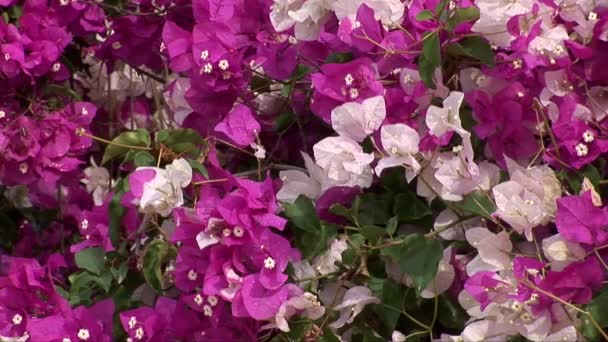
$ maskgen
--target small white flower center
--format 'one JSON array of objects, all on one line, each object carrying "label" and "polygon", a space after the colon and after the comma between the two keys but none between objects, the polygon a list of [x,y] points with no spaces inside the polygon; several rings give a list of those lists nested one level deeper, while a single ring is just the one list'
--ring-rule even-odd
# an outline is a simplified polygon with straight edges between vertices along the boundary
[{"label": "small white flower center", "polygon": [[200,58],[201,60],[205,60],[209,57],[209,53],[208,50],[203,50],[202,52],[201,50]]},{"label": "small white flower center", "polygon": [[355,88],[351,88],[349,92],[349,95],[351,99],[356,99],[359,95],[358,90]]},{"label": "small white flower center", "polygon": [[77,337],[82,340],[88,340],[90,336],[89,330],[85,329],[80,329],[77,334]]},{"label": "small white flower center", "polygon": [[271,257],[267,257],[264,261],[264,267],[267,269],[274,269],[276,263],[274,259]]},{"label": "small white flower center", "polygon": [[14,325],[20,325],[22,322],[23,318],[20,314],[16,314],[12,317],[12,321]]},{"label": "small white flower center", "polygon": [[584,142],[589,143],[593,142],[595,137],[592,131],[591,131],[588,130],[583,133],[583,138]]},{"label": "small white flower center", "polygon": [[28,164],[24,163],[21,163],[19,166],[19,171],[23,174],[27,173],[29,169]]},{"label": "small white flower center", "polygon": [[222,233],[224,237],[227,237],[231,235],[232,231],[230,229],[226,228],[224,229],[223,229]]},{"label": "small white flower center", "polygon": [[218,299],[216,296],[212,295],[211,295],[207,297],[207,299],[208,303],[212,306],[216,306],[218,303]]},{"label": "small white flower center", "polygon": [[143,339],[144,335],[144,331],[142,327],[139,327],[135,332],[135,338],[139,340]]},{"label": "small white flower center", "polygon": [[59,63],[54,63],[52,67],[52,71],[54,72],[58,72],[61,68],[61,64]]},{"label": "small white flower center", "polygon": [[577,156],[582,157],[586,156],[588,153],[588,147],[586,144],[580,143],[575,146],[575,148]]},{"label": "small white flower center", "polygon": [[187,276],[191,281],[195,281],[198,277],[197,271],[196,273],[195,271],[191,269],[191,271],[190,269]]},{"label": "small white flower center", "polygon": [[84,107],[82,107],[80,113],[81,111],[81,115],[85,116],[89,114],[87,109]]},{"label": "small white flower center", "polygon": [[244,233],[244,232],[242,228],[237,226],[238,227],[234,227],[233,232],[234,236],[238,238],[243,237]]},{"label": "small white flower center", "polygon": [[203,73],[210,74],[212,72],[213,68],[212,64],[210,63],[206,63],[201,70],[201,74]]},{"label": "small white flower center", "polygon": [[462,151],[463,151],[464,147],[461,145],[457,145],[453,147],[452,150],[453,153],[458,153]]},{"label": "small white flower center", "polygon": [[198,306],[202,305],[203,301],[203,297],[199,294],[198,294],[194,297],[194,301]]},{"label": "small white flower center", "polygon": [[589,12],[587,19],[590,21],[593,21],[598,19],[598,17],[597,13],[592,11],[593,12]]},{"label": "small white flower center", "polygon": [[354,80],[351,74],[350,73],[346,75],[344,79],[346,85],[348,86],[352,85],[352,84]]},{"label": "small white flower center", "polygon": [[5,53],[4,55],[4,59],[7,61],[9,61],[11,59],[11,55],[9,53]]},{"label": "small white flower center", "polygon": [[128,323],[129,328],[132,329],[136,326],[137,322],[137,320],[135,316],[131,316]]},{"label": "small white flower center", "polygon": [[88,227],[89,221],[87,219],[83,219],[81,222],[81,228],[82,230],[86,230]]},{"label": "small white flower center", "polygon": [[517,59],[517,60],[512,61],[513,68],[517,70],[522,68],[522,66],[523,64],[521,59]]},{"label": "small white flower center", "polygon": [[213,315],[213,309],[208,305],[204,305],[203,307],[203,311],[204,315],[209,317]]},{"label": "small white flower center", "polygon": [[117,50],[121,48],[122,46],[120,42],[118,41],[115,42],[111,44],[113,45],[111,45],[114,50]]},{"label": "small white flower center", "polygon": [[6,116],[6,112],[2,110],[0,110],[0,119],[4,118]]},{"label": "small white flower center", "polygon": [[229,62],[227,60],[223,59],[219,61],[218,66],[220,69],[224,71],[228,69],[229,67]]}]

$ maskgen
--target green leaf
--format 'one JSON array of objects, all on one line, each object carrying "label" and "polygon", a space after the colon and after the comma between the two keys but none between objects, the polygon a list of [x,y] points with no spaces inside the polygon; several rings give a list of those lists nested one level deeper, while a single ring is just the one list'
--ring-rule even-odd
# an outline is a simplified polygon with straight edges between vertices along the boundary
[{"label": "green leaf", "polygon": [[410,275],[414,281],[418,291],[424,289],[432,280],[437,272],[439,261],[442,259],[443,251],[441,244],[436,240],[432,239],[426,239],[423,235],[417,234],[409,234],[400,244],[387,247],[382,251],[383,254],[390,257],[399,264],[402,271]]},{"label": "green leaf", "polygon": [[348,53],[335,53],[330,55],[326,58],[325,63],[346,63],[353,60],[355,56],[351,53],[346,52]]},{"label": "green leaf", "polygon": [[339,342],[341,341],[335,334],[331,328],[327,327],[323,330],[323,333],[321,337],[320,335],[320,342]]},{"label": "green leaf", "polygon": [[383,331],[385,335],[390,335],[395,330],[398,320],[401,315],[400,310],[406,294],[407,288],[396,282],[391,279],[386,279],[370,278],[369,287],[373,291],[374,295],[380,299],[382,303],[374,305],[374,311],[379,317],[383,327]]},{"label": "green leaf", "polygon": [[424,217],[432,214],[431,210],[424,203],[424,202],[417,198],[416,194],[412,192],[407,192],[396,196],[393,208],[393,213],[398,217],[400,221],[413,221],[418,220]]},{"label": "green leaf", "polygon": [[187,152],[193,152],[194,155],[198,154],[197,146],[204,144],[204,140],[197,131],[187,128],[180,128],[178,129],[157,131],[156,138],[156,142],[160,143],[171,150],[173,152],[179,154]]},{"label": "green leaf", "polygon": [[478,36],[474,36],[465,38],[456,43],[450,44],[448,47],[448,52],[453,55],[458,56],[465,56],[473,58],[491,67],[495,66],[495,55],[488,42],[484,39]]},{"label": "green leaf", "polygon": [[421,21],[422,21],[434,18],[433,17],[433,13],[429,10],[423,10],[416,15],[416,20]]},{"label": "green leaf", "polygon": [[440,65],[441,63],[440,43],[439,36],[437,32],[433,32],[426,37],[423,42],[422,54],[429,63],[436,67]]},{"label": "green leaf", "polygon": [[491,200],[488,195],[482,192],[477,191],[465,196],[464,201],[458,202],[452,202],[456,207],[468,213],[478,215],[492,220],[491,214],[496,211],[496,207]]},{"label": "green leaf", "polygon": [[117,283],[117,284],[121,284],[126,278],[128,273],[128,266],[127,262],[123,262],[117,267],[119,268],[110,268],[110,270],[113,276]]},{"label": "green leaf", "polygon": [[592,183],[596,190],[599,189],[599,182],[601,179],[601,177],[600,173],[597,168],[590,164],[589,163],[582,171],[583,176],[589,179],[590,182]]},{"label": "green leaf", "polygon": [[592,301],[588,304],[587,309],[591,316],[598,324],[602,328],[608,327],[608,289],[604,289],[599,295],[592,299]]},{"label": "green leaf", "polygon": [[386,228],[387,234],[392,236],[396,231],[398,227],[398,218],[397,216],[393,216],[387,221]]},{"label": "green leaf", "polygon": [[209,179],[208,171],[207,170],[199,161],[191,159],[187,159],[188,162],[193,169],[197,171],[204,177],[207,179]]},{"label": "green leaf", "polygon": [[360,201],[358,205],[358,222],[362,225],[384,225],[392,215],[390,210],[392,206],[392,194],[386,193],[381,195],[373,193],[367,193],[359,197]]},{"label": "green leaf", "polygon": [[133,156],[132,158],[134,163],[136,167],[153,166],[155,165],[155,160],[154,158],[149,152],[145,151],[128,151],[127,156],[133,152]]},{"label": "green leaf", "polygon": [[450,32],[460,24],[469,21],[476,21],[479,17],[480,13],[478,8],[474,6],[469,6],[471,7],[459,8],[454,9],[453,14],[449,20],[447,27]]},{"label": "green leaf", "polygon": [[50,96],[70,97],[71,98],[77,101],[81,101],[82,99],[80,95],[73,90],[67,87],[57,84],[49,84],[44,87],[44,91],[45,95]]},{"label": "green leaf", "polygon": [[297,342],[305,340],[306,334],[312,330],[313,322],[308,319],[303,319],[299,320],[294,320],[289,322],[289,326],[290,330],[286,338],[290,341]]},{"label": "green leaf", "polygon": [[123,156],[132,149],[124,146],[149,147],[151,143],[150,135],[148,131],[144,129],[139,129],[134,131],[125,132],[121,134],[112,140],[113,144],[109,144],[106,148],[102,160],[102,164],[106,163],[110,160],[116,157]]},{"label": "green leaf", "polygon": [[151,287],[162,292],[164,283],[163,267],[169,260],[174,258],[176,254],[175,249],[165,241],[161,240],[154,240],[146,246],[143,259],[143,274],[145,279]]},{"label": "green leaf", "polygon": [[372,225],[365,225],[361,227],[361,232],[364,237],[369,241],[372,243],[376,243],[377,242],[386,234],[386,230],[380,227]]},{"label": "green leaf", "polygon": [[437,88],[433,79],[434,77],[434,73],[436,66],[426,59],[424,55],[421,55],[418,60],[418,64],[419,72],[421,78],[426,87],[433,89]]},{"label": "green leaf", "polygon": [[284,210],[285,214],[290,220],[293,223],[300,229],[314,234],[320,230],[321,224],[315,208],[311,200],[304,196],[299,196],[293,204],[289,203],[283,203]]},{"label": "green leaf", "polygon": [[97,275],[99,275],[104,267],[105,263],[104,258],[105,254],[102,248],[98,247],[90,247],[82,250],[75,254],[75,259],[76,265],[80,268],[88,271]]},{"label": "green leaf", "polygon": [[114,188],[114,194],[112,198],[108,207],[109,215],[109,233],[112,244],[115,248],[118,248],[120,244],[121,226],[122,221],[123,217],[126,212],[126,208],[120,204],[123,195],[129,190],[129,184],[127,180],[123,178],[119,180],[116,184]]},{"label": "green leaf", "polygon": [[469,317],[466,312],[460,305],[453,303],[451,299],[444,293],[440,295],[438,306],[438,319],[442,326],[447,328],[461,330],[464,328],[465,324]]}]

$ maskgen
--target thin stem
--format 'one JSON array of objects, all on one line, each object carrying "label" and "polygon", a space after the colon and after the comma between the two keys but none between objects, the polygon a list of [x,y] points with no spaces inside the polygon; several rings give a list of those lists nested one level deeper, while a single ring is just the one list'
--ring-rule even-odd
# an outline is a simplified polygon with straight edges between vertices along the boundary
[{"label": "thin stem", "polygon": [[428,331],[419,331],[410,334],[406,336],[405,335],[404,341],[406,341],[410,338],[415,336],[428,334],[430,332]]}]

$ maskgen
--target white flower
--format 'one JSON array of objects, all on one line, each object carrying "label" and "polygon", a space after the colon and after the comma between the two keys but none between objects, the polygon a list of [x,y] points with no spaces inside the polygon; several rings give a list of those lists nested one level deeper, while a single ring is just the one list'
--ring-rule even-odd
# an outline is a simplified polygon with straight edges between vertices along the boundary
[{"label": "white flower", "polygon": [[273,322],[263,327],[262,329],[277,328],[284,332],[289,332],[290,330],[288,323],[289,319],[298,313],[302,316],[310,319],[315,320],[323,316],[325,309],[321,304],[315,295],[309,292],[306,292],[302,294],[291,298],[283,303],[276,314]]},{"label": "white flower", "polygon": [[166,103],[169,108],[172,115],[173,119],[177,124],[181,126],[184,121],[189,114],[193,112],[192,108],[185,98],[185,94],[190,87],[190,79],[185,77],[181,77],[174,81],[174,83],[170,86],[170,90],[168,90],[163,94]]},{"label": "white flower", "polygon": [[420,165],[415,157],[419,150],[420,137],[417,131],[407,125],[398,123],[400,124],[383,125],[381,129],[381,138],[382,146],[389,156],[380,159],[375,169],[376,174],[380,176],[384,169],[396,166],[404,166],[406,169],[406,178],[409,183],[420,171]]},{"label": "white flower", "polygon": [[514,181],[506,181],[494,187],[493,192],[496,204],[497,210],[494,215],[505,221],[519,233],[525,233],[526,238],[532,242],[532,229],[542,223],[546,215],[542,200],[534,193],[528,190],[518,183]]},{"label": "white flower", "polygon": [[308,171],[308,175],[302,171],[292,170],[280,171],[279,176],[283,184],[276,196],[278,201],[292,203],[302,194],[311,199],[317,199],[322,193],[322,184],[327,182],[327,178],[323,170],[317,165],[312,160],[308,154],[301,152],[302,156],[305,162],[305,165]]},{"label": "white flower", "polygon": [[570,264],[584,259],[587,253],[579,244],[567,241],[558,233],[550,237],[546,238],[542,241],[542,247],[544,255],[550,262],[552,271],[560,271]]},{"label": "white flower", "polygon": [[337,329],[348,323],[352,323],[354,319],[364,308],[367,304],[376,304],[380,302],[379,298],[374,297],[370,289],[364,286],[355,286],[346,291],[341,303],[333,308],[334,310],[339,311],[340,317],[334,322],[330,324],[330,327]]},{"label": "white flower", "polygon": [[155,175],[153,179],[145,183],[142,196],[140,200],[140,210],[145,213],[158,213],[164,217],[168,216],[175,207],[180,207],[183,203],[183,194],[182,189],[190,184],[192,177],[192,168],[185,159],[181,158],[175,160],[164,169],[149,167],[143,167],[136,170],[140,170],[151,169],[155,171]]},{"label": "white flower", "polygon": [[514,1],[508,0],[486,0],[475,4],[479,7],[480,17],[474,24],[470,30],[480,33],[492,43],[498,47],[509,48],[511,41],[516,38],[508,32],[507,25],[508,20],[517,15],[531,13],[533,5],[537,2],[530,0]]},{"label": "white flower", "polygon": [[386,110],[385,101],[383,96],[377,96],[365,100],[361,103],[351,102],[346,103],[335,108],[331,113],[331,118],[332,126],[339,135],[352,139],[358,142],[362,141],[370,134],[377,130],[382,123],[386,115]]},{"label": "white flower", "polygon": [[313,264],[314,269],[320,274],[323,275],[331,273],[336,271],[340,268],[334,264],[342,262],[342,253],[346,250],[348,246],[346,240],[340,239],[334,239],[331,243],[329,249],[324,253],[317,258]]},{"label": "white flower", "polygon": [[111,181],[109,172],[106,168],[102,167],[96,165],[95,161],[91,157],[91,162],[92,166],[88,167],[84,170],[85,178],[81,179],[81,183],[85,184],[87,192],[93,195],[94,204],[97,206],[103,205],[104,200],[110,189]]},{"label": "white flower", "polygon": [[374,160],[373,154],[364,153],[362,148],[353,140],[343,137],[327,137],[313,146],[313,149],[316,162],[326,173],[330,183],[334,186],[359,186],[363,188],[369,187],[372,183],[373,177],[371,168],[369,164]]},{"label": "white flower", "polygon": [[486,228],[479,227],[468,229],[465,233],[466,239],[472,246],[478,250],[478,256],[483,263],[493,266],[490,268],[495,271],[510,269],[511,265],[511,257],[509,253],[511,252],[513,246],[509,238],[509,234],[503,231],[497,234],[491,232]]}]

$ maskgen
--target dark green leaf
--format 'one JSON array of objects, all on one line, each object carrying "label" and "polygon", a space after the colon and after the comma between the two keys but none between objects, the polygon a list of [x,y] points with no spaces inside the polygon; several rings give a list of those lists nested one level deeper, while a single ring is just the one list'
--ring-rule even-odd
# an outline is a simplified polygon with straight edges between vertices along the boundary
[{"label": "dark green leaf", "polygon": [[438,302],[439,306],[438,315],[438,319],[442,326],[446,327],[446,328],[462,330],[464,328],[465,324],[469,317],[462,307],[457,303],[455,304],[446,294],[441,294]]},{"label": "dark green leaf", "polygon": [[491,200],[486,193],[478,192],[473,192],[466,196],[463,201],[459,202],[454,202],[454,205],[467,213],[478,215],[486,218],[491,219],[491,214],[496,211],[496,208]]},{"label": "dark green leaf", "polygon": [[201,175],[207,179],[209,179],[208,171],[207,170],[199,161],[191,159],[188,159],[187,161],[194,170],[198,171]]},{"label": "dark green leaf", "polygon": [[197,147],[203,144],[204,141],[198,132],[192,129],[186,128],[178,128],[180,129],[165,130],[157,132],[156,139],[157,142],[162,144],[173,152],[179,154],[187,152],[197,152]]},{"label": "dark green leaf", "polygon": [[290,341],[297,342],[305,340],[306,334],[312,330],[313,322],[308,319],[301,319],[297,320],[293,320],[289,322],[289,326],[290,330],[286,338]]},{"label": "dark green leaf", "polygon": [[80,268],[88,271],[97,275],[99,275],[104,267],[105,263],[104,258],[105,254],[102,248],[98,247],[91,247],[82,250],[75,254],[75,259],[76,265]]},{"label": "dark green leaf", "polygon": [[116,184],[114,190],[114,194],[110,202],[109,207],[109,233],[112,244],[115,248],[118,248],[120,244],[121,226],[123,216],[126,212],[126,208],[120,204],[123,195],[129,190],[129,182],[125,179],[120,179]]},{"label": "dark green leaf", "polygon": [[134,156],[133,159],[134,163],[136,167],[152,166],[155,164],[155,160],[153,156],[148,152],[144,151],[137,151]]},{"label": "dark green leaf", "polygon": [[424,39],[422,53],[426,60],[432,65],[436,67],[440,65],[441,63],[440,42],[438,33],[436,32],[430,34]]},{"label": "dark green leaf", "polygon": [[174,247],[171,246],[166,242],[162,240],[154,240],[146,246],[143,259],[143,275],[150,286],[158,291],[162,291],[164,282],[163,267],[170,259],[174,258],[176,253]]},{"label": "dark green leaf", "polygon": [[434,77],[434,73],[436,66],[426,59],[424,55],[421,55],[418,60],[418,64],[419,72],[421,78],[426,87],[433,89],[437,88],[433,79]]},{"label": "dark green leaf", "polygon": [[454,43],[448,46],[448,52],[453,55],[458,56],[467,56],[476,59],[482,63],[492,67],[495,65],[495,55],[491,48],[489,43],[484,39],[478,36],[474,36],[465,38],[456,43]]},{"label": "dark green leaf", "polygon": [[392,236],[396,231],[398,227],[398,218],[397,216],[393,216],[387,221],[386,228],[387,234],[391,235]]},{"label": "dark green leaf", "polygon": [[78,101],[82,100],[81,96],[73,90],[67,87],[57,84],[49,84],[44,87],[44,91],[47,96],[54,96],[69,97],[77,101]]},{"label": "dark green leaf", "polygon": [[380,227],[372,225],[365,225],[361,227],[361,232],[364,237],[369,241],[372,243],[376,243],[377,242],[386,234],[386,230]]},{"label": "dark green leaf", "polygon": [[432,214],[431,210],[426,206],[424,202],[417,198],[416,194],[412,192],[407,192],[396,196],[393,208],[393,213],[402,221],[413,221],[418,220],[424,217]]},{"label": "dark green leaf", "polygon": [[325,63],[346,63],[354,59],[354,55],[351,53],[335,53],[330,55],[326,58]]},{"label": "dark green leaf", "polygon": [[293,223],[300,229],[312,233],[319,232],[321,224],[318,216],[312,201],[304,196],[299,196],[293,204],[289,203],[284,203],[283,205],[285,214],[289,219]]},{"label": "dark green leaf", "polygon": [[[395,330],[398,320],[401,315],[401,308],[407,289],[391,279],[385,279],[371,278],[369,286],[373,292],[381,301],[381,303],[374,305],[374,310],[379,317],[383,327],[384,334],[388,336]],[[373,285],[376,288],[372,288]]]},{"label": "dark green leaf", "polygon": [[479,17],[479,9],[474,6],[462,8],[455,8],[451,17],[448,21],[447,29],[451,31],[455,28],[460,24],[466,22],[472,21],[476,21]]},{"label": "dark green leaf", "polygon": [[385,255],[390,257],[399,264],[402,271],[410,275],[414,281],[419,292],[426,287],[434,277],[437,271],[439,261],[442,259],[443,251],[441,244],[437,241],[433,239],[427,239],[423,236],[419,234],[411,234],[406,236],[402,243],[392,246],[387,247],[381,252]]},{"label": "dark green leaf", "polygon": [[596,190],[599,189],[599,181],[601,180],[601,176],[600,173],[597,168],[590,164],[589,163],[582,171],[583,176],[589,179],[589,180],[595,188]]},{"label": "dark green leaf", "polygon": [[331,328],[327,327],[323,330],[323,334],[320,338],[320,342],[339,342],[341,341],[335,334]]},{"label": "dark green leaf", "polygon": [[144,129],[140,129],[133,131],[125,132],[121,134],[112,140],[113,144],[109,144],[106,148],[102,160],[102,164],[106,163],[110,160],[116,157],[125,155],[125,154],[132,149],[124,146],[145,147],[149,147],[151,143],[149,132]]},{"label": "dark green leaf", "polygon": [[416,20],[421,21],[422,21],[434,18],[433,17],[433,13],[429,10],[423,10],[416,15]]},{"label": "dark green leaf", "polygon": [[361,196],[360,195],[360,200],[358,212],[358,222],[362,225],[384,225],[392,215],[391,211],[392,203],[392,194],[385,193],[381,195],[373,193],[367,193]]},{"label": "dark green leaf", "polygon": [[294,231],[296,245],[306,259],[311,260],[316,256],[327,250],[330,241],[336,234],[336,228],[334,225],[326,223],[322,223],[317,231],[313,232],[310,232],[298,229]]},{"label": "dark green leaf", "polygon": [[123,262],[117,267],[119,268],[111,268],[110,270],[113,276],[117,283],[117,284],[121,284],[125,279],[127,275],[128,271],[128,266],[127,262]]}]

